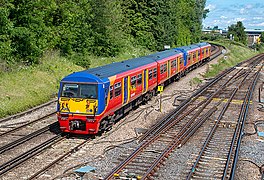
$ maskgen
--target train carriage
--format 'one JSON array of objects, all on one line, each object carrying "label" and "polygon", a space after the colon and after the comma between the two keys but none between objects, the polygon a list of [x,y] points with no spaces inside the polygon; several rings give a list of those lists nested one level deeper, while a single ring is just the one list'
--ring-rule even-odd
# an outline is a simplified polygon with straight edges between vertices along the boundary
[{"label": "train carriage", "polygon": [[114,63],[99,67],[90,69],[84,71],[73,73],[62,79],[58,96],[57,116],[62,132],[80,134],[96,134],[100,131],[106,130],[112,127],[116,120],[121,117],[130,110],[141,103],[150,99],[156,91],[158,86],[178,77],[185,73],[187,69],[203,59],[208,59],[210,56],[210,45],[207,43],[199,43],[199,44],[163,51],[142,57]]}]

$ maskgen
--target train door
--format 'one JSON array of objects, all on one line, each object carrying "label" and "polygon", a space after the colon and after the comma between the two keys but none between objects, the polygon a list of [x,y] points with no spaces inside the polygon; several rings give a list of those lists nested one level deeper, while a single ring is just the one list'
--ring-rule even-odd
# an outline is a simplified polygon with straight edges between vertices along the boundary
[{"label": "train door", "polygon": [[144,71],[144,79],[143,88],[143,92],[146,92],[147,91],[147,87],[148,79],[147,77],[148,73],[146,69]]},{"label": "train door", "polygon": [[171,63],[170,59],[167,63],[168,70],[167,75],[168,78],[170,78],[171,74]]},{"label": "train door", "polygon": [[126,104],[128,99],[128,77],[125,77],[124,80],[124,84],[123,88],[125,89],[123,89],[124,95],[123,104]]}]

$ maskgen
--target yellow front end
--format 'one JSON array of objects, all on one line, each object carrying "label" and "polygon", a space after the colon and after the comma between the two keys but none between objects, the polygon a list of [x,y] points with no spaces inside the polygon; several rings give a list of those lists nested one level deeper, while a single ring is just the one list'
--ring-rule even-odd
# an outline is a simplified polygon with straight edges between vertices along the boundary
[{"label": "yellow front end", "polygon": [[74,98],[69,98],[61,97],[59,100],[60,113],[72,113],[90,115],[94,115],[98,106],[98,100],[96,99],[92,99]]}]

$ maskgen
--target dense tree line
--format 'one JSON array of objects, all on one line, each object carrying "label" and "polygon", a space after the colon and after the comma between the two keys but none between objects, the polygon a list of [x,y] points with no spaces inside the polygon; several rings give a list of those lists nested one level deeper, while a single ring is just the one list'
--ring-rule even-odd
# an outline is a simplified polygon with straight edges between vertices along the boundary
[{"label": "dense tree line", "polygon": [[[84,57],[88,54],[92,54],[98,56],[115,56],[122,51],[127,44],[138,45],[145,47],[153,51],[162,50],[164,45],[176,46],[185,45],[199,41],[201,36],[202,18],[206,17],[207,10],[204,10],[206,0],[102,0],[4,0],[0,0],[0,61],[9,63],[18,62],[29,64],[38,63],[39,58],[45,51],[55,49],[60,51],[62,55],[80,57]],[[87,64],[79,63],[87,66]]]}]

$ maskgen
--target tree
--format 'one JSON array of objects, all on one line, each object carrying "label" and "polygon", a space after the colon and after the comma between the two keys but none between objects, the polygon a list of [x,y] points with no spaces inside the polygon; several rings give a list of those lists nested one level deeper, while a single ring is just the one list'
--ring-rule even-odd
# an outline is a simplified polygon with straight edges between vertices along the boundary
[{"label": "tree", "polygon": [[244,27],[242,22],[240,21],[238,21],[237,24],[232,24],[232,25],[228,27],[228,30],[227,37],[230,37],[231,35],[233,36],[235,41],[240,42],[246,45],[247,45],[247,38],[246,34],[244,30],[245,30],[245,27]]},{"label": "tree", "polygon": [[262,32],[260,38],[260,40],[263,44],[264,40],[264,32]]}]

